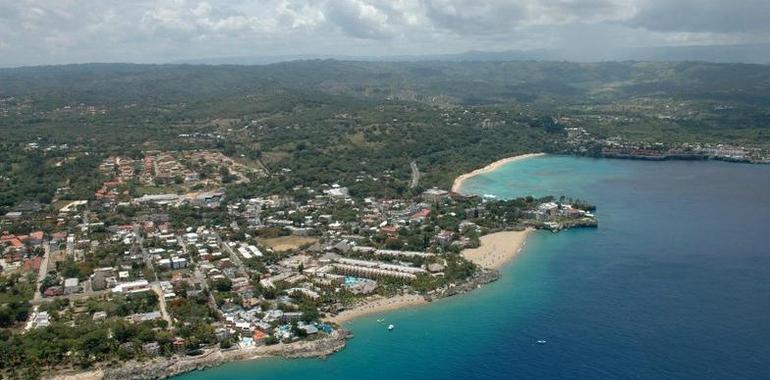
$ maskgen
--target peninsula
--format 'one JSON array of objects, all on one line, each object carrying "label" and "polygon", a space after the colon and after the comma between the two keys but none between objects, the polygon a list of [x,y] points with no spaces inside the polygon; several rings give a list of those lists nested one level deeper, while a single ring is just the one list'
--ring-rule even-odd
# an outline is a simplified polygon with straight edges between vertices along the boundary
[{"label": "peninsula", "polygon": [[[127,182],[147,180],[160,184],[166,176],[184,175],[202,160],[230,165],[228,171],[238,181],[257,181],[271,174],[232,162],[214,152],[202,151],[191,155],[172,152],[148,153],[141,164],[125,156],[107,157],[99,168],[109,178],[96,193],[100,202],[62,202],[60,215],[78,228],[70,235],[35,232],[22,236],[8,232],[2,239],[22,242],[20,248],[42,251],[36,287],[28,289],[35,297],[23,334],[12,338],[35,341],[39,334],[77,330],[86,344],[102,347],[102,358],[90,361],[91,370],[80,378],[146,378],[150,372],[161,377],[231,361],[273,356],[293,357],[326,356],[342,348],[349,335],[345,325],[355,318],[418,305],[475,289],[500,277],[497,269],[521,251],[527,235],[535,229],[555,229],[597,225],[592,206],[580,202],[550,197],[495,200],[432,188],[401,198],[359,198],[341,184],[296,187],[294,195],[278,194],[250,198],[226,197],[219,190],[194,191],[196,181],[184,195],[165,194],[136,197],[118,190]],[[133,213],[116,223],[111,220],[112,205],[116,203],[130,206]],[[49,366],[44,376],[78,374],[72,367]],[[502,160],[483,169],[489,171],[505,163],[539,155],[533,154]],[[114,346],[128,360],[118,363],[108,361]],[[13,286],[25,284],[17,276]]]},{"label": "peninsula", "polygon": [[[321,342],[344,342],[350,319],[404,307],[414,307],[478,287],[499,277],[498,267],[517,254],[531,229],[559,230],[598,225],[593,206],[581,200],[549,196],[493,200],[464,193],[468,179],[519,160],[549,154],[656,159],[709,159],[755,163],[770,162],[763,121],[767,119],[763,80],[770,77],[769,69],[756,66],[749,77],[732,65],[646,63],[579,64],[548,62],[391,63],[316,61],[257,66],[131,65],[95,64],[0,70],[0,131],[0,354],[0,377],[37,378],[90,370],[130,378],[130,372],[116,372],[126,363],[151,364],[221,362],[294,350]],[[707,81],[714,95],[699,95],[703,77],[730,76],[730,81]],[[168,366],[164,374],[200,365]]]}]

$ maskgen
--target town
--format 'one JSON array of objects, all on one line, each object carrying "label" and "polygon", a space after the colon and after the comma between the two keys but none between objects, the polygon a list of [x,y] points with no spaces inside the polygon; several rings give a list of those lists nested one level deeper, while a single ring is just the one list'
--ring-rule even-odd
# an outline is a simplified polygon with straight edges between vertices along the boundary
[{"label": "town", "polygon": [[[219,153],[206,151],[185,155],[173,152],[147,152],[142,159],[108,156],[98,167],[105,180],[92,199],[54,202],[57,207],[29,203],[2,216],[2,306],[0,316],[3,327],[16,327],[22,335],[48,334],[61,335],[78,334],[74,344],[62,339],[39,359],[52,364],[71,354],[81,366],[114,358],[144,360],[157,357],[196,356],[213,351],[233,351],[338,336],[345,327],[331,321],[333,316],[374,299],[411,295],[432,299],[455,294],[462,284],[483,278],[483,283],[495,279],[494,271],[476,266],[461,255],[462,250],[479,246],[479,237],[490,232],[531,227],[551,230],[598,225],[591,204],[560,198],[499,200],[458,194],[431,187],[411,198],[362,198],[351,196],[348,187],[335,183],[312,187],[297,186],[287,193],[230,199],[221,185],[229,175],[231,181],[259,181],[269,174],[238,164]],[[154,190],[136,197],[138,187]]]}]

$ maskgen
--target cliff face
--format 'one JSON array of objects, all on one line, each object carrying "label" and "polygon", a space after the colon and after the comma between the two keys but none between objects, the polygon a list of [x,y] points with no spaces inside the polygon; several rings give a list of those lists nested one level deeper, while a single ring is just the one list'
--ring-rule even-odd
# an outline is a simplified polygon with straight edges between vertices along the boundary
[{"label": "cliff face", "polygon": [[240,360],[249,360],[267,357],[301,358],[310,357],[325,357],[344,348],[349,332],[345,330],[337,330],[331,335],[312,341],[307,341],[226,351],[212,350],[195,357],[175,357],[168,359],[157,359],[147,362],[129,362],[117,368],[103,369],[103,379],[130,380],[137,379],[161,379],[186,372],[217,366],[229,362]]}]

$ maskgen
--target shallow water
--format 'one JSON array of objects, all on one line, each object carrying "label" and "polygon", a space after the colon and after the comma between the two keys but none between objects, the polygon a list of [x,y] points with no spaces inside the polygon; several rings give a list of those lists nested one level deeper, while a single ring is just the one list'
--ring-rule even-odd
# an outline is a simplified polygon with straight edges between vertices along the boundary
[{"label": "shallow water", "polygon": [[[349,325],[355,335],[345,350],[325,359],[289,360],[275,359],[236,363],[179,377],[185,379],[273,378],[282,379],[385,379],[591,378],[616,379],[770,378],[770,167],[714,162],[650,162],[547,156],[508,164],[497,171],[469,179],[462,190],[507,197],[530,194],[580,197],[597,205],[600,227],[559,233],[539,232],[532,235],[522,253],[503,269],[503,279],[472,293],[436,302],[429,305],[362,318]],[[385,329],[389,322],[397,326],[391,333]],[[385,317],[385,325],[375,322]]]}]

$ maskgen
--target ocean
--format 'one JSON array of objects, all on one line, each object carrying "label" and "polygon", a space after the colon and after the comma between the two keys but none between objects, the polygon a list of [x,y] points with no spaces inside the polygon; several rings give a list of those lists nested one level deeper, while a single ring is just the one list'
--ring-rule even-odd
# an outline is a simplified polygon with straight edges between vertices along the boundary
[{"label": "ocean", "polygon": [[[692,379],[770,379],[770,167],[718,162],[605,160],[559,156],[546,156],[510,163],[494,172],[468,179],[462,190],[506,198],[529,194],[579,197],[596,205],[600,228],[564,231],[560,233],[538,231],[531,236],[521,254],[503,268],[501,280],[473,292],[412,308],[357,319],[348,326],[355,335],[345,350],[325,359],[271,359],[226,364],[220,367],[182,375],[178,379]],[[389,332],[385,327],[392,322],[397,328]]]}]

